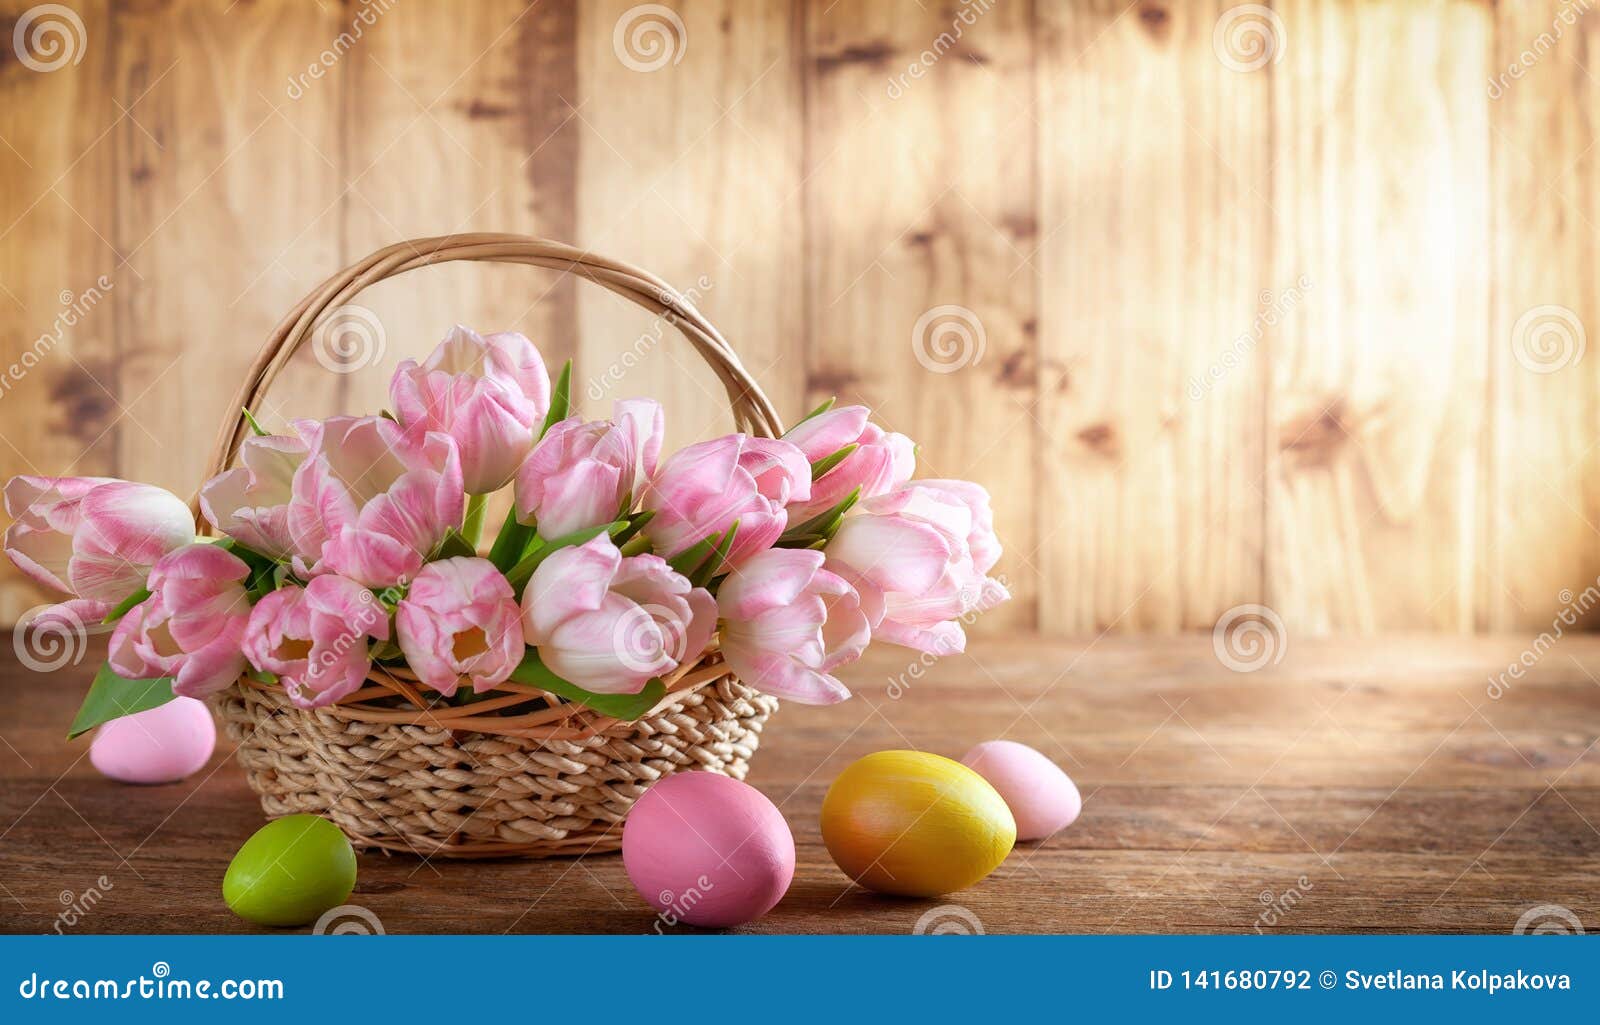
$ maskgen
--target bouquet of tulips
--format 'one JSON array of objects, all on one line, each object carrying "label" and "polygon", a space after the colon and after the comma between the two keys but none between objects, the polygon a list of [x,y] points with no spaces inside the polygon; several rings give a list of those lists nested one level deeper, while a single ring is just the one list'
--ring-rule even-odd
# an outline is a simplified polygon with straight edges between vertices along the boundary
[{"label": "bouquet of tulips", "polygon": [[[234,468],[204,483],[198,505],[218,538],[198,537],[189,505],[161,487],[103,478],[21,476],[6,485],[6,553],[30,578],[72,597],[41,612],[36,624],[115,624],[96,689],[150,680],[141,700],[113,700],[97,722],[181,695],[200,697],[227,687],[246,673],[281,687],[302,708],[332,704],[361,688],[374,663],[406,664],[422,685],[451,701],[466,701],[508,680],[561,684],[555,692],[581,702],[604,695],[634,694],[718,642],[728,667],[752,688],[800,703],[833,703],[850,696],[833,671],[858,657],[873,637],[936,655],[963,650],[962,619],[1009,597],[990,572],[1000,555],[987,493],[972,482],[911,479],[915,455],[911,440],[870,423],[865,407],[822,405],[779,440],[731,434],[661,457],[664,412],[649,398],[617,401],[609,419],[587,421],[569,414],[570,362],[553,388],[540,355],[526,337],[455,328],[424,362],[404,361],[390,382],[392,413],[295,421],[284,435],[268,433],[254,420]],[[480,548],[486,496],[510,485],[515,503],[496,535]]]}]

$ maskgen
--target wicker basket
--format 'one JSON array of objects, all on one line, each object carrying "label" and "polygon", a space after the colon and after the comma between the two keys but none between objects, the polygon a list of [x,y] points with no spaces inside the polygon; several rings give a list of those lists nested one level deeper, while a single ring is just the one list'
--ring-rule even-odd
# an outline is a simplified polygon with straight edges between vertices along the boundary
[{"label": "wicker basket", "polygon": [[[533,687],[509,682],[469,705],[454,706],[421,687],[407,670],[374,665],[366,686],[331,707],[308,710],[293,706],[283,691],[245,677],[212,699],[267,816],[307,812],[330,818],[359,846],[436,857],[545,856],[615,850],[620,844],[620,825],[631,805],[652,782],[681,769],[710,770],[742,779],[777,700],[742,685],[723,665],[713,647],[665,679],[666,695],[652,710],[634,722],[621,722]],[[651,274],[562,244],[514,235],[468,234],[401,242],[373,254],[328,279],[281,321],[250,369],[231,408],[254,408],[273,380],[319,324],[374,282],[431,264],[460,260],[524,263],[579,275],[625,297],[675,324],[724,383],[739,430],[766,437],[782,434],[781,420],[721,335],[684,296]],[[224,471],[235,457],[248,429],[242,417],[222,428],[207,476]]]}]

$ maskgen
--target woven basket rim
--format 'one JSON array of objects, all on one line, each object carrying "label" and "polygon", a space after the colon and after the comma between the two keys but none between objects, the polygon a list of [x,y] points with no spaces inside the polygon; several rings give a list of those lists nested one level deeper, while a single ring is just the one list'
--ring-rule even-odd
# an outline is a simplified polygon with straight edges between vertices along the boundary
[{"label": "woven basket rim", "polygon": [[[533,686],[509,681],[475,696],[471,704],[449,704],[445,695],[429,690],[407,666],[374,663],[367,677],[367,685],[337,701],[315,708],[347,722],[375,725],[409,725],[524,739],[576,739],[594,736],[621,723],[650,718],[731,672],[714,643],[696,660],[684,662],[663,678],[664,696],[633,720],[623,720]],[[236,687],[271,694],[284,704],[296,707],[283,687],[260,681],[247,672],[239,676]],[[403,699],[404,705],[392,704],[394,698]]]}]

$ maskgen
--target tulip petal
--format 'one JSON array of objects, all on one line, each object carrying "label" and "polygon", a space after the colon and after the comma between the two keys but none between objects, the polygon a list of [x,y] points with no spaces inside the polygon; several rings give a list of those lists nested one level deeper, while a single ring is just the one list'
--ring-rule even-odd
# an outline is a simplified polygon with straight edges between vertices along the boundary
[{"label": "tulip petal", "polygon": [[600,608],[622,563],[622,556],[608,536],[600,535],[586,543],[557,550],[542,562],[526,586],[523,597],[524,623],[531,644],[542,644],[564,622],[580,613],[596,611]]},{"label": "tulip petal", "polygon": [[852,405],[827,410],[796,425],[784,435],[784,439],[801,450],[809,462],[815,463],[848,445],[858,442],[868,423],[869,410],[864,406]]},{"label": "tulip petal", "polygon": [[824,555],[820,552],[803,549],[767,549],[753,556],[723,580],[718,596],[719,607],[729,619],[752,620],[773,609],[791,605],[823,567]]},{"label": "tulip petal", "polygon": [[764,693],[803,704],[826,705],[840,702],[850,698],[850,691],[835,677],[807,666],[793,658],[782,654],[734,647],[727,649],[726,656],[729,664],[742,682]]}]

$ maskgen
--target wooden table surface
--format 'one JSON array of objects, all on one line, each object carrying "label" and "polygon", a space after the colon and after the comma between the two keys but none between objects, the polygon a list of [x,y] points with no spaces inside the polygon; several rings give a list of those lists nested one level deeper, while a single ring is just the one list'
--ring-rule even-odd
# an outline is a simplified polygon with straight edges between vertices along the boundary
[{"label": "wooden table surface", "polygon": [[[1600,639],[1564,638],[1497,699],[1488,681],[1529,648],[1529,637],[1292,640],[1281,663],[1252,673],[1230,671],[1216,660],[1209,636],[1056,642],[1019,638],[986,641],[911,678],[902,652],[882,646],[847,674],[857,698],[834,708],[784,707],[771,724],[749,780],[778,803],[795,833],[799,865],[788,897],[751,931],[909,933],[926,914],[930,923],[976,920],[987,932],[1314,931],[1512,932],[1523,913],[1542,904],[1563,907],[1593,930],[1600,920]],[[102,892],[75,929],[96,932],[236,932],[256,929],[228,913],[218,892],[229,857],[263,819],[224,743],[208,771],[177,785],[132,788],[100,778],[86,761],[87,743],[62,740],[91,666],[40,676],[7,659],[0,672],[0,930],[45,933],[92,887]],[[1027,742],[1059,761],[1086,796],[1081,820],[1052,841],[1019,845],[1001,869],[975,888],[937,900],[886,899],[854,887],[831,862],[817,832],[819,806],[830,780],[851,760],[881,748],[920,748],[958,758],[970,744],[999,736]],[[658,925],[613,855],[540,862],[460,863],[363,854],[354,902],[371,910],[389,932],[650,932]]]}]

